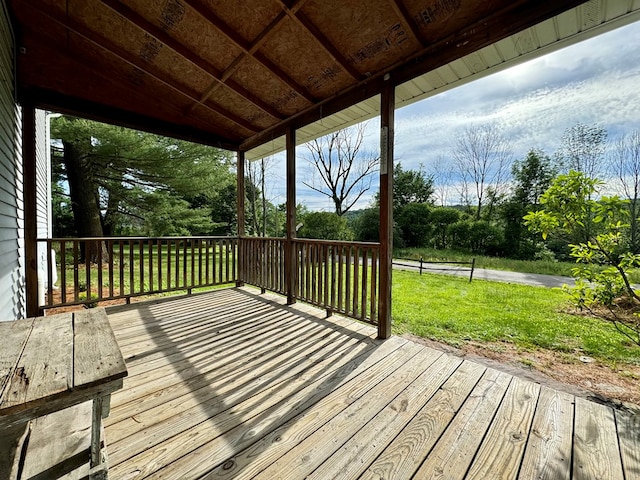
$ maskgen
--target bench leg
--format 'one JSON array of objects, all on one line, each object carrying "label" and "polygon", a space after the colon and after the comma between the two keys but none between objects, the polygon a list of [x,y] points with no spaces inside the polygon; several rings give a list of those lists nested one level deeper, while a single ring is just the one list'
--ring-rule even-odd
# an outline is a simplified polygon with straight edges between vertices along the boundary
[{"label": "bench leg", "polygon": [[93,401],[92,423],[91,440],[91,458],[90,467],[92,468],[102,463],[101,448],[101,426],[103,415],[103,397],[96,397]]}]

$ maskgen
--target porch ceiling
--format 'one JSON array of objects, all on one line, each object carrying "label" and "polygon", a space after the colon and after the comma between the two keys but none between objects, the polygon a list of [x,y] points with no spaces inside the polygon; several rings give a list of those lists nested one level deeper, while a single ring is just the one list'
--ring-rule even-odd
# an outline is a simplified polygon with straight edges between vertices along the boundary
[{"label": "porch ceiling", "polygon": [[[211,0],[166,0],[162,2],[127,0],[7,0],[13,15],[17,41],[17,79],[19,100],[24,103],[227,148],[250,150],[281,137],[287,127],[301,128],[377,95],[386,81],[403,86],[398,95],[399,104],[424,96],[434,89],[463,79],[592,27],[621,18],[640,8],[636,0],[593,0],[576,10],[583,0],[318,0],[246,0],[242,2],[215,2]],[[513,41],[508,38],[557,15],[548,25],[549,38],[526,32]],[[343,121],[344,125],[373,115],[365,108],[354,106]],[[437,69],[450,68],[456,61],[463,71],[452,70],[457,78],[450,81]],[[334,121],[308,131],[314,136],[336,128]],[[271,152],[275,144],[253,151],[250,158]],[[488,55],[486,48],[506,39],[503,47]]]}]

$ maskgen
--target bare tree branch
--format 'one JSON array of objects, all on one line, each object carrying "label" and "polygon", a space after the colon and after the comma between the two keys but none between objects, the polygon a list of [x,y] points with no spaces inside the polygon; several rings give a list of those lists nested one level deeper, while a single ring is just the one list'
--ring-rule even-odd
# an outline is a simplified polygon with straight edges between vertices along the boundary
[{"label": "bare tree branch", "polygon": [[352,128],[340,130],[329,135],[312,141],[306,144],[310,156],[305,159],[313,168],[312,179],[302,182],[305,186],[331,199],[338,215],[342,215],[349,211],[371,186],[371,177],[379,165],[379,157],[371,153],[362,152],[366,124],[360,124]]}]

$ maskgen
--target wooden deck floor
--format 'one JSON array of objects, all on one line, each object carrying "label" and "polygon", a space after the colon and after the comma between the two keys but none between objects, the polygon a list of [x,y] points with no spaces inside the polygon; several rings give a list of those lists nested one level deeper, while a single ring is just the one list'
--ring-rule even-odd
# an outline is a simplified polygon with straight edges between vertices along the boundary
[{"label": "wooden deck floor", "polygon": [[402,339],[376,340],[374,328],[339,317],[323,318],[323,312],[299,304],[289,309],[278,296],[256,294],[253,289],[230,289],[178,299],[111,308],[108,313],[129,369],[124,389],[114,395],[105,433],[112,479],[153,478],[265,478],[285,478],[486,479],[495,478],[548,479],[640,479],[640,420],[605,407]]}]

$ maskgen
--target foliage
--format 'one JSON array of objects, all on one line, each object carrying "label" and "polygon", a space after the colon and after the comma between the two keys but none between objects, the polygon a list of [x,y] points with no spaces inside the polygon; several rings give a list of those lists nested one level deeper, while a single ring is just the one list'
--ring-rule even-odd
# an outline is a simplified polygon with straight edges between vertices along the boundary
[{"label": "foliage", "polygon": [[359,216],[353,221],[353,227],[355,239],[366,242],[380,242],[380,229],[379,208],[369,208],[361,212]]},{"label": "foliage", "polygon": [[[409,204],[418,203],[425,203],[432,204],[432,198],[434,194],[434,179],[432,175],[427,175],[422,166],[417,170],[404,170],[400,162],[394,165],[393,204],[394,215],[399,215],[403,207]],[[376,193],[374,200],[376,206],[379,206],[380,198],[379,193]]]},{"label": "foliage", "polygon": [[[81,209],[87,209],[90,203],[97,202],[97,222],[106,235],[135,234],[144,230],[155,235],[148,223],[157,214],[166,214],[169,203],[171,212],[179,223],[180,217],[192,218],[194,214],[190,210],[202,210],[195,215],[209,217],[209,224],[205,229],[200,221],[196,222],[193,229],[186,225],[189,232],[211,233],[218,223],[211,218],[211,202],[216,193],[234,181],[230,154],[218,149],[73,117],[60,117],[52,121],[52,136],[55,145],[62,145],[62,149],[54,147],[53,164],[59,173],[56,188],[66,191],[66,184],[72,195],[82,186],[83,196],[71,199],[71,205],[80,205]],[[80,233],[82,220],[74,209],[76,234]],[[182,199],[178,203],[168,199]],[[79,162],[82,168],[73,167]],[[162,229],[167,229],[164,221]]]},{"label": "foliage", "polygon": [[427,243],[431,229],[430,214],[431,210],[430,206],[424,203],[409,203],[400,210],[397,220],[398,227],[405,245],[409,247],[418,246],[422,246]]},{"label": "foliage", "polygon": [[432,234],[433,244],[438,248],[444,249],[448,247],[450,242],[449,235],[449,226],[459,221],[461,214],[459,211],[453,208],[443,207],[436,208],[433,208],[430,213],[430,221],[433,229]]},{"label": "foliage", "polygon": [[544,244],[536,240],[536,236],[525,227],[523,218],[529,211],[538,210],[540,198],[550,185],[553,178],[557,175],[557,171],[550,158],[541,151],[531,149],[523,160],[516,160],[512,167],[512,176],[514,181],[513,194],[500,206],[500,217],[504,226],[504,235],[506,240],[503,246],[506,255],[513,258],[533,259]]},{"label": "foliage", "polygon": [[348,228],[346,219],[333,212],[312,212],[304,215],[300,220],[303,224],[298,232],[298,236],[302,238],[307,238],[331,240],[353,240],[353,232]]},{"label": "foliage", "polygon": [[[628,224],[624,222],[628,217],[627,201],[616,197],[602,197],[598,200],[593,199],[602,183],[598,180],[590,178],[581,172],[571,171],[567,174],[559,176],[541,197],[542,210],[529,213],[525,218],[527,225],[533,230],[541,233],[544,238],[559,231],[569,231],[590,221],[600,228],[598,232],[593,231],[587,241],[571,245],[571,256],[576,259],[577,266],[573,273],[576,280],[576,287],[570,290],[574,303],[578,308],[587,310],[592,314],[611,321],[620,332],[640,346],[640,299],[634,290],[629,279],[630,271],[640,266],[640,255],[629,252],[625,234]],[[605,269],[595,268],[604,265]]]}]

